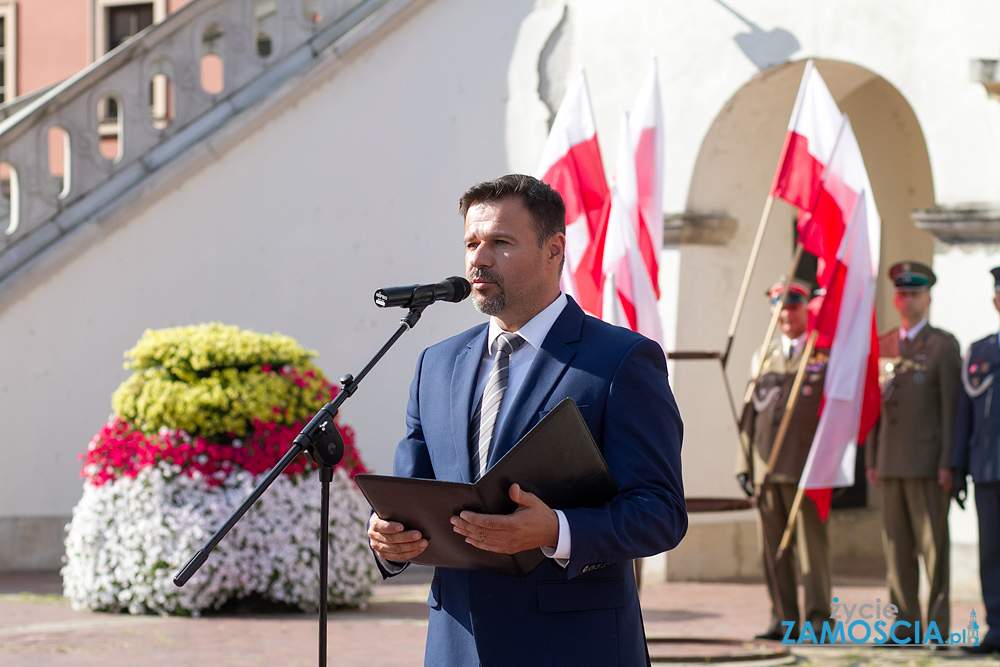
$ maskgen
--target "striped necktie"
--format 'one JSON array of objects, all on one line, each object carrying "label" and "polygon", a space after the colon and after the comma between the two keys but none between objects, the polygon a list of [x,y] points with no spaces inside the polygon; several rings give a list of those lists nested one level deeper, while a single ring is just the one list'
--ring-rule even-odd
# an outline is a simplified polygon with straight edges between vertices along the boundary
[{"label": "striped necktie", "polygon": [[508,383],[509,371],[509,358],[512,353],[523,345],[526,341],[517,334],[503,333],[497,337],[497,350],[494,358],[494,362],[478,407],[473,417],[470,429],[473,479],[478,480],[485,471],[487,464],[500,405]]}]

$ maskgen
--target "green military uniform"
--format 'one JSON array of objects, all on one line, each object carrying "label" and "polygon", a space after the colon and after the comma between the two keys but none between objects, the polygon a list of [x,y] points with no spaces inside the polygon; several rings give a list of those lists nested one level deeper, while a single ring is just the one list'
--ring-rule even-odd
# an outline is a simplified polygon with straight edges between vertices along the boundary
[{"label": "green military uniform", "polygon": [[949,625],[949,542],[948,519],[949,493],[938,484],[938,470],[950,468],[955,411],[960,382],[960,350],[956,339],[949,333],[925,324],[901,352],[898,328],[880,336],[880,383],[882,387],[882,409],[876,436],[866,448],[866,466],[877,471],[881,489],[883,535],[890,602],[898,607],[898,620],[912,622],[921,620],[918,592],[919,575],[917,553],[923,556],[930,586],[927,622],[934,621],[943,637],[947,637]]},{"label": "green military uniform", "polygon": [[[801,357],[801,349],[786,360],[779,341],[775,341],[770,347],[741,427],[751,442],[751,454],[740,453],[736,473],[750,475],[759,491],[760,528],[766,538],[761,540],[762,550],[770,548],[772,558],[782,538],[797,489],[798,481],[808,455],[818,423],[818,410],[822,394],[828,356],[828,350],[818,350],[811,355],[785,439],[771,475],[765,483],[768,462]],[[798,515],[795,532],[796,540],[786,552],[773,577],[768,564],[769,557],[764,554],[764,567],[772,598],[772,616],[769,631],[785,631],[782,622],[799,622],[795,563],[798,559],[804,591],[804,621],[811,624],[818,637],[823,624],[830,616],[831,593],[830,556],[826,526],[820,519],[813,501],[805,497]],[[773,599],[775,588],[781,601]]]}]

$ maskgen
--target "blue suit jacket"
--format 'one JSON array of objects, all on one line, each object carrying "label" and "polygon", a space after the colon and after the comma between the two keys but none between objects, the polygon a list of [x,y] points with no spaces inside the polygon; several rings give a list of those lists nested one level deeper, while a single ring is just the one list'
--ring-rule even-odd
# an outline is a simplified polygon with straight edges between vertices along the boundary
[{"label": "blue suit jacket", "polygon": [[1000,351],[997,334],[993,334],[972,344],[963,362],[962,371],[963,390],[959,394],[952,461],[952,466],[961,474],[971,474],[975,483],[1000,482],[1000,405],[996,404],[1000,397],[997,376],[1000,371]]},{"label": "blue suit jacket", "polygon": [[[436,568],[428,600],[430,611],[425,665],[502,665],[637,665],[649,663],[631,559],[665,552],[678,544],[688,528],[679,458],[683,426],[668,382],[664,355],[659,345],[635,333],[585,315],[571,298],[548,334],[507,414],[490,457],[490,466],[508,451],[540,418],[568,396],[574,398],[620,489],[611,501],[597,508],[563,508],[570,527],[573,553],[565,570],[549,559],[527,578]],[[407,409],[407,434],[396,449],[394,475],[470,482],[469,430],[477,372],[486,347],[487,325],[483,324],[425,350],[419,358]]]}]

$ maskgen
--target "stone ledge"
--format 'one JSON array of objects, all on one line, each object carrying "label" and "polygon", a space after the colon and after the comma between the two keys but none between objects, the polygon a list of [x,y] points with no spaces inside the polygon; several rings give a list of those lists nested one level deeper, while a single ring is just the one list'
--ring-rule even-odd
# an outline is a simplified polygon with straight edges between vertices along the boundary
[{"label": "stone ledge", "polygon": [[1000,243],[1000,205],[990,204],[971,204],[951,207],[937,207],[914,210],[910,215],[918,229],[931,232],[937,239],[950,244],[993,244]]},{"label": "stone ledge", "polygon": [[684,212],[685,213],[664,214],[664,244],[674,245],[681,244],[714,245],[724,245],[733,237],[737,228],[737,222],[734,218],[719,214],[703,214]]}]

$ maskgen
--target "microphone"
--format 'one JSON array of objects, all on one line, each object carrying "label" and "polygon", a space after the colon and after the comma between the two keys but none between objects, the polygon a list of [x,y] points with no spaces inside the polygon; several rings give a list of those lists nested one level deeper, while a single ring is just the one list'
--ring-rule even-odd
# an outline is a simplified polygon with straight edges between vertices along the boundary
[{"label": "microphone", "polygon": [[451,302],[458,302],[468,297],[471,293],[471,285],[466,279],[454,276],[436,284],[399,286],[378,289],[374,294],[374,300],[376,305],[383,308],[390,307],[404,307],[409,308],[426,306],[440,300]]}]

